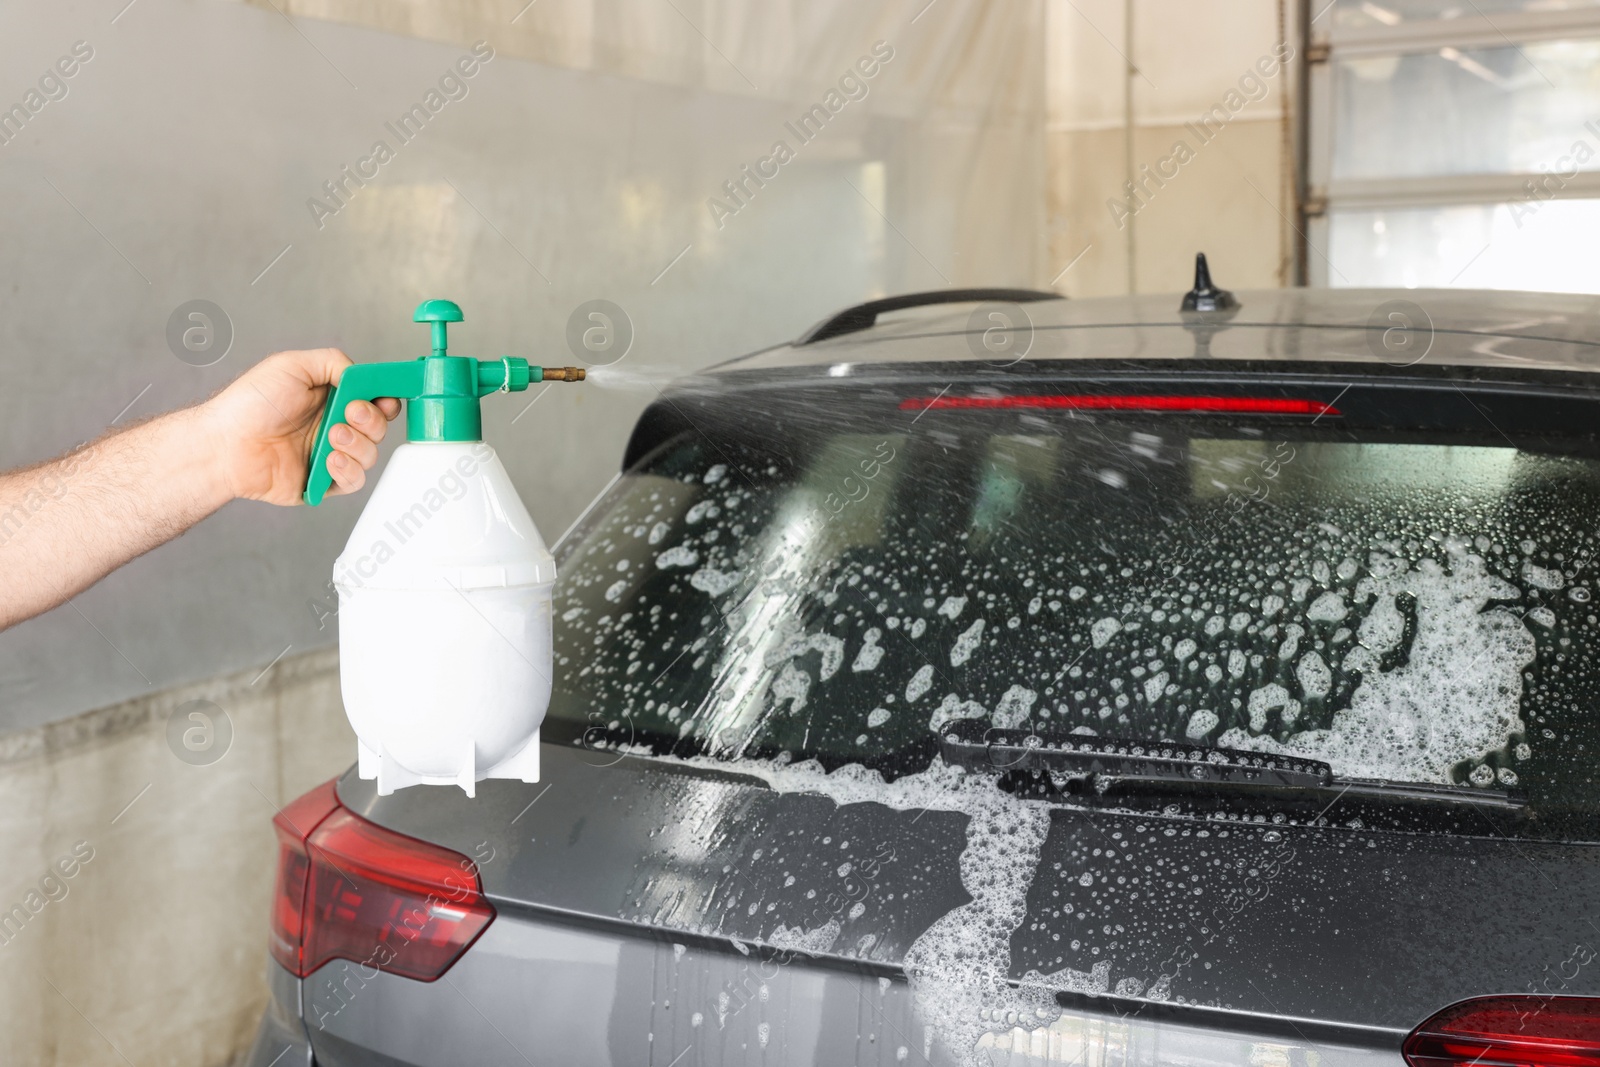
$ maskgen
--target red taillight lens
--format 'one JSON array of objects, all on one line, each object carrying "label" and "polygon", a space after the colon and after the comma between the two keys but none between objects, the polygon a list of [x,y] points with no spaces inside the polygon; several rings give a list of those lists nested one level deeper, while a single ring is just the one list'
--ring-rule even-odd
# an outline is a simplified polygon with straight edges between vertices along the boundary
[{"label": "red taillight lens", "polygon": [[495,912],[482,893],[476,866],[461,854],[386,830],[341,808],[317,827],[308,844],[311,860],[306,912],[305,969],[308,974],[332,958],[347,958],[417,980],[432,981],[444,973],[494,918]]},{"label": "red taillight lens", "polygon": [[273,823],[278,842],[278,862],[277,881],[271,912],[269,950],[278,962],[297,976],[307,973],[302,967],[303,921],[305,892],[311,867],[305,841],[323,820],[339,806],[335,790],[336,780],[330,780],[288,804],[274,818]]},{"label": "red taillight lens", "polygon": [[271,948],[274,958],[299,977],[306,977],[330,960],[341,958],[421,981],[433,981],[442,975],[485,929],[496,913],[483,895],[475,863],[461,854],[390,831],[365,820],[339,805],[330,782],[290,805],[274,821],[280,844],[278,891],[273,910]]},{"label": "red taillight lens", "polygon": [[1471,999],[1442,1010],[1412,1032],[1403,1045],[1404,1058],[1414,1067],[1600,1067],[1600,998],[1523,996],[1500,996]]},{"label": "red taillight lens", "polygon": [[900,403],[901,410],[950,410],[1059,409],[1188,412],[1337,416],[1341,413],[1330,404],[1315,400],[1294,398],[1157,395],[1054,395],[960,396],[939,395],[934,397],[908,398]]}]

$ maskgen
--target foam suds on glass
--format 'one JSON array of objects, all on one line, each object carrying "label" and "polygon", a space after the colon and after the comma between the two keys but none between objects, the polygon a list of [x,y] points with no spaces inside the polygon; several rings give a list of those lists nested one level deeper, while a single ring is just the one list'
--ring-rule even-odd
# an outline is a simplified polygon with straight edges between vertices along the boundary
[{"label": "foam suds on glass", "polygon": [[[1155,559],[1013,555],[994,569],[966,554],[942,572],[928,565],[925,546],[884,540],[867,558],[836,559],[816,525],[839,538],[859,511],[819,521],[816,499],[781,499],[768,516],[755,479],[719,462],[703,473],[654,482],[642,508],[593,540],[596,564],[570,583],[622,594],[652,574],[712,597],[717,608],[671,643],[625,630],[629,618],[576,606],[561,613],[576,637],[597,647],[608,634],[625,636],[618,662],[565,660],[577,674],[615,678],[602,693],[626,716],[660,715],[678,737],[704,737],[706,754],[687,761],[756,775],[777,791],[825,795],[836,803],[958,812],[968,819],[958,874],[972,900],[938,919],[914,941],[904,963],[927,1035],[971,1063],[986,1035],[1047,1025],[1059,1016],[1052,991],[1109,992],[1112,960],[1089,958],[1093,931],[1076,931],[1058,970],[1010,985],[1011,937],[1022,922],[1048,827],[1049,806],[1005,793],[995,778],[941,762],[891,780],[851,762],[827,774],[820,763],[740,758],[768,726],[814,716],[833,744],[876,745],[877,731],[938,729],[961,718],[1073,734],[1146,735],[1325,760],[1341,775],[1484,786],[1517,782],[1509,764],[1530,757],[1521,706],[1537,628],[1557,626],[1554,608],[1590,599],[1553,546],[1524,539],[1489,505],[1474,514],[1457,500],[1408,501],[1412,517],[1399,519],[1377,494],[1339,521],[1264,511],[1254,534],[1215,546],[1215,558],[1167,570]],[[838,919],[809,930],[778,913],[765,939],[780,947],[845,955]],[[678,661],[708,674],[699,704],[656,706],[651,680]],[[1155,985],[1117,983],[1124,995],[1181,999],[1172,975]],[[1040,650],[1026,659],[999,654],[1007,635],[1038,632]],[[853,678],[873,687],[843,702],[829,689]],[[1470,540],[1436,519],[1483,529]],[[713,726],[738,724],[725,743]]]},{"label": "foam suds on glass", "polygon": [[[1486,572],[1483,557],[1467,552],[1463,543],[1455,541],[1446,554],[1447,565],[1426,557],[1412,570],[1404,560],[1376,554],[1369,575],[1357,583],[1356,602],[1377,601],[1357,630],[1359,643],[1344,657],[1342,670],[1362,672],[1348,707],[1335,713],[1330,727],[1295,732],[1280,740],[1234,727],[1216,739],[1221,746],[1310,757],[1329,763],[1336,774],[1406,781],[1449,783],[1451,767],[1505,746],[1512,736],[1525,730],[1519,713],[1523,670],[1536,653],[1533,636],[1516,615],[1504,610],[1486,610],[1492,602],[1519,599],[1519,588]],[[1415,596],[1417,624],[1406,663],[1384,671],[1381,659],[1400,645],[1404,624],[1396,605],[1397,595]],[[1309,680],[1326,692],[1328,667],[1314,651],[1302,658],[1302,686]]]},{"label": "foam suds on glass", "polygon": [[[1052,991],[1064,983],[1031,981],[1015,988],[1009,984],[1011,936],[1026,916],[1026,902],[1049,824],[1049,808],[1007,795],[988,775],[973,775],[937,760],[928,770],[887,782],[878,773],[852,763],[827,774],[814,760],[794,764],[753,760],[740,762],[739,770],[759,778],[777,792],[821,794],[840,804],[877,803],[899,811],[927,809],[967,814],[967,844],[959,859],[961,884],[973,900],[946,913],[918,937],[902,961],[923,1023],[924,1059],[936,1040],[965,1063],[978,1064],[978,1044],[986,1034],[1048,1025],[1061,1015]],[[810,931],[779,926],[766,938],[771,944],[815,953],[836,951],[839,923],[834,921]],[[721,768],[727,764],[697,756],[688,762]]]}]

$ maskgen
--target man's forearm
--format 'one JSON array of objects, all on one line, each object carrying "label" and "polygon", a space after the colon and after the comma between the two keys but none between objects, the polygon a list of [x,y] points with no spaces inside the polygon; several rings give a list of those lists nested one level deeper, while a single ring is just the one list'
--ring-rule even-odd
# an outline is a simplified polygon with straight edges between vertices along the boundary
[{"label": "man's forearm", "polygon": [[60,604],[91,585],[117,567],[172,538],[221,507],[232,496],[221,468],[216,430],[209,424],[210,411],[204,405],[174,412],[105,437],[57,459],[31,468],[0,475],[0,629]]},{"label": "man's forearm", "polygon": [[[0,630],[63,603],[119,566],[172,538],[236,498],[287,506],[300,505],[313,438],[324,415],[326,396],[351,361],[337,348],[279,352],[257,363],[207,402],[113,434],[46,464],[0,475]],[[327,437],[333,449],[326,462],[335,486],[329,495],[359,491],[378,457],[378,446],[402,406],[396,398],[351,401]]]}]

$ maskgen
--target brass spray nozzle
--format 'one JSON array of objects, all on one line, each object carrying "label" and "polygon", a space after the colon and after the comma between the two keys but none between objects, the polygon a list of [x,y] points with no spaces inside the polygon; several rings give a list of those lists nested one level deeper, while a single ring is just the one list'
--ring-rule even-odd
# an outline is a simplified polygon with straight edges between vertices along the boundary
[{"label": "brass spray nozzle", "polygon": [[586,369],[577,367],[546,367],[541,369],[543,381],[561,381],[572,382],[583,381],[586,377]]}]

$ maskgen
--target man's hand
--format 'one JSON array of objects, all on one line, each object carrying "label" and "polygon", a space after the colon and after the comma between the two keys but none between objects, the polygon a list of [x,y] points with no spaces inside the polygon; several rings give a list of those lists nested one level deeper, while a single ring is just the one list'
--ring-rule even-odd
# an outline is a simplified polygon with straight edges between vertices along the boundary
[{"label": "man's hand", "polygon": [[[338,349],[279,352],[255,365],[201,408],[229,495],[281,505],[298,505],[307,479],[307,460],[325,405],[327,395],[351,361]],[[329,495],[355,492],[363,486],[366,473],[377,460],[377,445],[384,438],[388,422],[399,415],[400,401],[385,397],[373,403],[357,399],[346,406],[346,424],[333,428],[328,468],[335,484]]]},{"label": "man's hand", "polygon": [[[233,499],[241,497],[283,505],[299,504],[307,476],[307,459],[330,389],[351,361],[340,351],[320,350],[278,353],[262,361],[209,401],[114,432],[63,457],[30,468],[0,473],[0,629],[59,605],[129,560],[179,535]],[[393,398],[349,403],[345,412],[349,425],[335,428],[328,465],[338,493],[361,489],[388,424],[399,412],[401,403]]]}]

